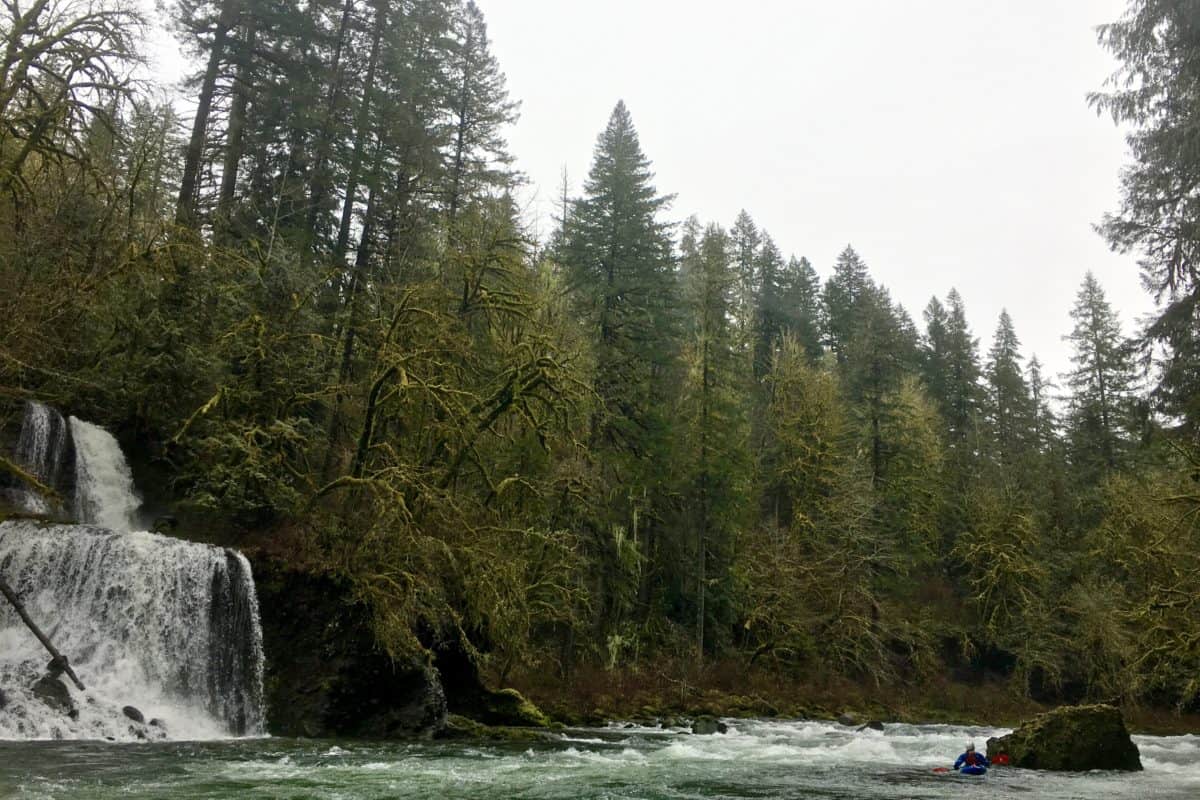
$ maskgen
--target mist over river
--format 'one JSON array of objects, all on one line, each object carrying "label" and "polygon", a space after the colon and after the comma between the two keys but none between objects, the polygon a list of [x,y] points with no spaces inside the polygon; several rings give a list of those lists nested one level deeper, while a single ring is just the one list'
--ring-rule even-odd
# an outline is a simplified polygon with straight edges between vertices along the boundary
[{"label": "mist over river", "polygon": [[199,742],[124,743],[40,741],[0,741],[0,797],[45,800],[64,798],[231,798],[351,800],[381,798],[664,798],[1040,798],[1192,798],[1200,796],[1200,736],[1136,737],[1146,772],[1062,774],[998,768],[981,779],[934,774],[932,768],[949,765],[969,739],[981,744],[998,729],[889,724],[884,731],[857,731],[831,723],[766,720],[730,720],[727,735],[694,736],[682,730],[615,726],[557,732],[540,743],[319,741],[265,738]]}]

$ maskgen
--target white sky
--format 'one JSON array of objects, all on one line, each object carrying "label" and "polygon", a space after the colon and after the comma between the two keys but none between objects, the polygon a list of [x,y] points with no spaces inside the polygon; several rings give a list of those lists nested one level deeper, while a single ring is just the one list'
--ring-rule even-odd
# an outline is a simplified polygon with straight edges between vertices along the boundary
[{"label": "white sky", "polygon": [[1115,64],[1096,42],[1095,26],[1121,17],[1124,0],[520,0],[478,0],[513,97],[523,102],[522,118],[510,135],[511,148],[532,182],[530,203],[548,225],[563,166],[577,192],[590,164],[593,144],[618,98],[627,101],[661,192],[678,194],[671,216],[679,221],[691,214],[729,226],[743,206],[786,252],[808,257],[824,279],[844,245],[851,243],[922,328],[921,312],[930,296],[958,287],[985,354],[1002,308],[1008,308],[1027,356],[1034,351],[1055,374],[1069,368],[1069,310],[1086,269],[1095,272],[1129,332],[1135,319],[1153,306],[1139,284],[1135,257],[1113,255],[1091,226],[1118,204],[1118,171],[1126,159],[1123,134],[1087,106],[1085,95],[1101,88]]},{"label": "white sky", "polygon": [[[1085,95],[1101,87],[1116,65],[1096,41],[1095,26],[1122,16],[1124,0],[530,0],[478,0],[513,97],[523,102],[521,119],[508,136],[519,167],[532,180],[525,201],[546,231],[564,166],[577,193],[590,164],[593,145],[618,98],[629,106],[661,192],[678,194],[671,217],[679,222],[691,214],[728,226],[744,207],[787,253],[808,257],[824,279],[844,246],[850,242],[918,323],[928,298],[958,287],[983,353],[987,353],[1001,308],[1008,308],[1028,356],[1035,351],[1053,374],[1069,367],[1069,310],[1086,269],[1096,272],[1127,331],[1153,304],[1140,286],[1135,256],[1113,255],[1091,226],[1118,204],[1118,172],[1127,159],[1122,133],[1086,106]],[[180,72],[178,48],[160,33],[151,49],[167,74]]]}]

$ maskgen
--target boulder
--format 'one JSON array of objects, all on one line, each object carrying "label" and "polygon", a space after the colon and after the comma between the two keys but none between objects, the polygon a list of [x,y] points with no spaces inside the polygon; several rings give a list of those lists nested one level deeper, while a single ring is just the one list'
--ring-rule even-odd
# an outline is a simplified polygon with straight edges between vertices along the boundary
[{"label": "boulder", "polygon": [[691,729],[693,734],[698,735],[702,735],[723,734],[727,732],[728,728],[726,724],[714,718],[705,716],[698,718],[692,722]]},{"label": "boulder", "polygon": [[1063,771],[1112,770],[1139,771],[1143,769],[1138,749],[1131,739],[1120,711],[1110,705],[1091,705],[1059,708],[1036,717],[1008,735],[987,739],[987,754],[990,760],[1001,754],[1009,756],[1011,765],[1031,769]]},{"label": "boulder", "polygon": [[[471,647],[460,632],[451,631],[440,637],[426,631],[424,635],[434,655],[434,664],[446,694],[448,710],[452,713],[492,726],[525,727],[551,727],[553,723],[538,706],[511,687],[495,690],[485,684]],[[608,716],[601,709],[583,717],[585,724],[603,725]]]},{"label": "boulder", "polygon": [[0,688],[0,710],[2,710],[6,707],[7,703],[7,697],[4,691]]},{"label": "boulder", "polygon": [[867,730],[884,731],[884,723],[879,720],[871,720],[856,729],[860,732]]},{"label": "boulder", "polygon": [[73,718],[77,716],[78,712],[68,689],[60,679],[51,675],[45,675],[32,685],[32,693],[53,709],[57,710]]},{"label": "boulder", "polygon": [[837,717],[836,721],[842,725],[855,727],[861,724],[859,717],[854,712],[844,712]]},{"label": "boulder", "polygon": [[138,723],[145,723],[144,715],[137,708],[130,705],[128,705],[122,708],[122,713],[131,720]]}]

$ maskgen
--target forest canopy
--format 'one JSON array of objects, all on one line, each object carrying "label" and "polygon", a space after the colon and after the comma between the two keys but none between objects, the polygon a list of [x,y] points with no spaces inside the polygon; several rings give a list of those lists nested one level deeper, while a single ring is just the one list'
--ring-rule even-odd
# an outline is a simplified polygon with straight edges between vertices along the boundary
[{"label": "forest canopy", "polygon": [[632,111],[619,101],[598,138],[580,195],[565,195],[551,234],[533,238],[513,197],[521,181],[504,136],[518,116],[479,9],[470,0],[318,0],[304,5],[260,0],[175,0],[162,9],[194,67],[186,82],[196,110],[187,120],[139,69],[145,19],[125,0],[66,0],[0,8],[0,399],[9,424],[31,398],[53,403],[117,429],[193,524],[216,525],[348,578],[373,611],[378,639],[396,657],[424,651],[423,630],[460,633],[499,676],[536,669],[567,676],[578,663],[629,668],[663,659],[733,659],[796,675],[835,674],[862,681],[924,680],[957,666],[1007,675],[1018,692],[1195,707],[1200,690],[1200,530],[1200,271],[1200,152],[1193,145],[1200,94],[1200,17],[1188,0],[1142,0],[1100,34],[1121,70],[1092,103],[1132,130],[1122,204],[1101,226],[1112,247],[1136,254],[1159,308],[1148,328],[1124,328],[1098,280],[1084,273],[1071,315],[1072,368],[1055,383],[1003,312],[980,342],[957,290],[940,286],[915,320],[870,273],[867,256],[848,246],[830,266],[783,252],[749,214],[708,222],[674,208],[639,140]]}]

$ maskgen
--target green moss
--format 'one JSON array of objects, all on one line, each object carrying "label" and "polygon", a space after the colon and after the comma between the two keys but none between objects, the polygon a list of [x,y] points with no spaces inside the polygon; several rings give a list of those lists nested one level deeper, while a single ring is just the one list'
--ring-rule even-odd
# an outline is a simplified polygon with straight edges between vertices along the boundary
[{"label": "green moss", "polygon": [[459,715],[448,715],[444,729],[435,736],[439,739],[460,739],[483,740],[504,742],[546,741],[546,732],[529,728],[497,725],[486,725]]},{"label": "green moss", "polygon": [[539,708],[515,689],[508,688],[489,693],[484,699],[484,718],[508,726],[547,728],[554,725],[551,719]]}]

